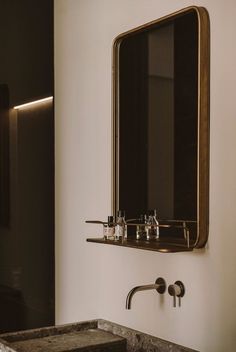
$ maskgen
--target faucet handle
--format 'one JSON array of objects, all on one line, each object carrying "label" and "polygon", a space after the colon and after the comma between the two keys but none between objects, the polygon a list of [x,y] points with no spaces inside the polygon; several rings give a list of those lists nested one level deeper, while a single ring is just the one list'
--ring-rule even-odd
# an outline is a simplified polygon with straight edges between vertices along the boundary
[{"label": "faucet handle", "polygon": [[176,307],[176,297],[178,297],[179,308],[181,305],[181,297],[183,297],[185,293],[185,289],[184,285],[181,281],[177,281],[173,284],[168,286],[168,292],[172,297],[173,295],[173,307]]}]

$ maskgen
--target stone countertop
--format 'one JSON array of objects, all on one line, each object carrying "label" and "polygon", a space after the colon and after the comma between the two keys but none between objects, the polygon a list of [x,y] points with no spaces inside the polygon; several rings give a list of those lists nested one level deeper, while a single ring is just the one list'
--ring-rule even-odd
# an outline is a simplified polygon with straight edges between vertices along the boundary
[{"label": "stone countertop", "polygon": [[200,352],[195,350],[173,343],[151,335],[147,334],[141,332],[118,324],[108,321],[99,318],[98,323],[98,327],[103,330],[111,332],[116,335],[123,337],[127,340],[127,352]]},{"label": "stone countertop", "polygon": [[84,351],[103,352],[107,351],[112,352],[175,352],[197,352],[193,350],[161,339],[102,319],[98,319],[89,321],[37,329],[4,334],[0,336],[0,352],[67,352]]}]

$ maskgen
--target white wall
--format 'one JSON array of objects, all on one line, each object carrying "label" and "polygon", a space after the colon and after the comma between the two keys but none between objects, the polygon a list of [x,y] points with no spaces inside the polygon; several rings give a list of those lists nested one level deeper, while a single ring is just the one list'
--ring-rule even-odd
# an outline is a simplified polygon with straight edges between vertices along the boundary
[{"label": "white wall", "polygon": [[[55,0],[55,6],[56,146],[56,299],[57,323],[71,322],[93,318],[104,318],[204,352],[228,352],[236,349],[236,306],[235,302],[236,282],[235,266],[236,262],[236,217],[235,213],[236,189],[236,104],[235,82],[236,78],[236,24],[236,0],[205,0],[201,1],[173,0]],[[85,219],[104,219],[110,213],[111,205],[111,50],[114,37],[124,31],[192,4],[204,6],[209,10],[211,25],[211,125],[210,190],[210,234],[207,249],[192,253],[166,254],[87,243],[86,236],[96,236],[102,229],[84,223]],[[162,303],[155,292],[141,292],[134,297],[132,310],[125,311],[125,301],[128,291],[135,285],[154,282],[157,276],[163,276],[169,284],[178,279],[185,283],[186,292],[181,309],[172,309],[172,298],[166,294]]]}]

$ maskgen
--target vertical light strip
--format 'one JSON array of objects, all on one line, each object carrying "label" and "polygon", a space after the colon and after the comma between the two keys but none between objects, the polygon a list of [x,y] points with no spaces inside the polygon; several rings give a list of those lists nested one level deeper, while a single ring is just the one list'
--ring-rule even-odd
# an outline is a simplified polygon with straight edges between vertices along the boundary
[{"label": "vertical light strip", "polygon": [[42,99],[37,100],[27,103],[15,106],[14,105],[14,109],[19,109],[27,107],[33,105],[49,101],[53,100],[53,96],[49,96],[51,97],[47,97]]}]

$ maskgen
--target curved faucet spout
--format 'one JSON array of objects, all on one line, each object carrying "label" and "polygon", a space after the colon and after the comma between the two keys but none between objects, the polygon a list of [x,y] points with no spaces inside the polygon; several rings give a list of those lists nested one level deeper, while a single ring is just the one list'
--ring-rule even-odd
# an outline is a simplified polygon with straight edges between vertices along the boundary
[{"label": "curved faucet spout", "polygon": [[132,298],[135,293],[139,291],[151,290],[153,289],[157,290],[158,293],[162,294],[165,292],[166,288],[166,284],[164,279],[162,278],[158,278],[155,283],[156,284],[145,285],[137,286],[130,290],[130,291],[127,296],[126,301],[126,309],[131,309],[131,304]]}]

